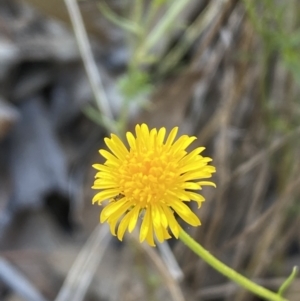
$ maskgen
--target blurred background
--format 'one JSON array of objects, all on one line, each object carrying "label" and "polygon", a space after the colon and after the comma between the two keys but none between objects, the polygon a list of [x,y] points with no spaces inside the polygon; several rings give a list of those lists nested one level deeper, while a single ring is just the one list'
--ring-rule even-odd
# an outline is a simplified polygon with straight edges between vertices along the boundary
[{"label": "blurred background", "polygon": [[[146,122],[150,127],[180,127],[180,133],[198,136],[194,147],[201,145],[206,147],[204,154],[213,158],[217,171],[213,178],[218,189],[206,188],[202,192],[206,200],[198,214],[203,224],[198,229],[185,229],[214,255],[243,274],[275,292],[295,265],[300,265],[300,45],[300,2],[296,0],[283,1],[271,0],[93,0],[23,0],[0,0],[0,291],[0,299],[4,301],[64,301],[171,300],[256,301],[260,299],[242,290],[206,265],[180,242],[172,240],[156,249],[138,243],[134,235],[127,235],[124,244],[109,235],[105,225],[99,225],[100,207],[90,205],[94,193],[91,189],[95,172],[90,165],[102,161],[97,150],[103,147],[103,138],[111,133],[132,130],[136,123]],[[285,295],[291,301],[300,300],[300,281],[298,277]]]}]

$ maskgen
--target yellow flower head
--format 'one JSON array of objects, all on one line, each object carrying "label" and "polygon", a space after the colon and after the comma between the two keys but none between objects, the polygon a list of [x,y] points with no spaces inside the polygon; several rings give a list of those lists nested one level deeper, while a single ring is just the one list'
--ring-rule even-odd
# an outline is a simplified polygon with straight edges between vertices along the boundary
[{"label": "yellow flower head", "polygon": [[[136,226],[139,216],[143,216],[140,231],[140,242],[146,240],[150,245],[155,246],[153,232],[161,243],[170,237],[169,229],[177,239],[180,231],[180,226],[174,216],[174,211],[186,222],[194,227],[200,225],[200,220],[184,202],[196,201],[199,207],[204,200],[203,196],[196,192],[204,185],[216,186],[213,182],[201,180],[211,177],[216,168],[207,164],[213,159],[199,155],[205,147],[199,147],[187,154],[186,148],[197,138],[184,135],[174,142],[178,129],[177,127],[173,128],[165,142],[166,129],[162,128],[158,130],[154,128],[150,132],[146,123],[135,127],[136,137],[130,132],[125,133],[130,148],[128,149],[116,135],[112,134],[110,138],[105,138],[105,142],[111,152],[101,149],[100,153],[106,160],[104,164],[96,164],[92,166],[98,170],[93,188],[102,190],[95,195],[92,202],[100,204],[108,198],[110,203],[101,211],[100,222],[109,222],[111,233],[122,240],[126,229],[131,233]],[[116,235],[116,225],[120,221],[118,228]]]}]

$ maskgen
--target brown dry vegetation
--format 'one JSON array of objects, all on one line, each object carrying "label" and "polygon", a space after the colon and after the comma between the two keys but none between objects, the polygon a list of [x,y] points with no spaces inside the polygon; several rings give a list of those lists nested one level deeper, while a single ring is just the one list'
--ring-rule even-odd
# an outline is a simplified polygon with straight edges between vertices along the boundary
[{"label": "brown dry vegetation", "polygon": [[[169,129],[177,125],[182,133],[198,136],[197,144],[206,146],[205,155],[212,157],[217,170],[214,180],[218,189],[204,188],[206,201],[198,212],[203,223],[198,229],[185,229],[215,255],[231,267],[268,288],[276,291],[295,265],[300,265],[300,177],[300,87],[300,3],[296,0],[284,1],[190,0],[162,37],[150,50],[153,57],[150,61],[138,61],[137,69],[126,68],[134,61],[134,48],[145,43],[145,35],[135,41],[128,31],[103,17],[98,4],[104,1],[86,0],[79,3],[108,101],[115,117],[122,116],[124,128],[132,129],[137,122],[145,122],[151,127],[165,126]],[[135,235],[127,235],[124,243],[120,243],[110,236],[105,225],[98,225],[100,208],[91,205],[93,174],[91,164],[100,160],[96,150],[102,147],[106,130],[93,122],[99,114],[93,106],[93,94],[85,73],[64,2],[31,0],[25,1],[1,0],[0,5],[0,267],[0,299],[6,301],[27,300],[31,301],[156,300],[175,300],[254,301],[259,299],[240,289],[206,265],[180,242],[175,241],[156,249],[138,244]],[[145,15],[151,1],[115,1],[109,2],[112,10],[119,18],[128,18],[137,3],[145,4]],[[151,29],[163,19],[170,1],[162,1],[149,27]],[[300,281],[298,277],[285,296],[291,301],[300,300]],[[120,86],[119,77],[125,75],[125,86]],[[125,115],[123,104],[130,99]],[[143,24],[141,16],[136,22]]]}]

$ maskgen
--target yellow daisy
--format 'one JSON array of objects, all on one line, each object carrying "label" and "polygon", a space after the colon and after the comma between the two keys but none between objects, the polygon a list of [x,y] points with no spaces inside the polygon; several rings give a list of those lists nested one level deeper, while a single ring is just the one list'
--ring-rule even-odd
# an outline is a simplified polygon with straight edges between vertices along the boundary
[{"label": "yellow daisy", "polygon": [[[106,160],[104,164],[96,164],[92,166],[98,170],[93,188],[102,190],[94,196],[92,202],[100,204],[108,198],[109,204],[101,211],[100,221],[109,223],[112,234],[122,240],[126,230],[132,232],[141,216],[142,220],[140,230],[140,242],[146,240],[150,245],[155,246],[153,234],[155,233],[159,243],[170,238],[169,229],[177,239],[180,231],[180,226],[174,216],[174,212],[186,222],[194,227],[200,225],[200,220],[184,202],[196,201],[199,208],[204,200],[203,196],[197,193],[204,185],[216,186],[213,182],[201,180],[209,178],[215,171],[215,167],[207,164],[213,159],[199,155],[205,147],[199,147],[189,153],[185,149],[197,138],[184,135],[175,141],[178,129],[177,127],[173,128],[165,142],[166,129],[164,128],[150,130],[146,124],[136,126],[135,131],[136,137],[130,132],[126,133],[129,148],[114,134],[104,140],[110,152],[101,148],[100,153]],[[119,221],[118,229],[116,235],[116,227]]]}]

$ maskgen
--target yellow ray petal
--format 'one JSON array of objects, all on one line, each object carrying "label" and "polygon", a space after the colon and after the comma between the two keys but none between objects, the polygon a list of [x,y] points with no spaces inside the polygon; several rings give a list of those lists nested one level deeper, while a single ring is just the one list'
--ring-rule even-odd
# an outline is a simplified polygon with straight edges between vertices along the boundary
[{"label": "yellow ray petal", "polygon": [[141,131],[142,137],[146,140],[150,139],[149,138],[149,129],[148,127],[144,122],[141,126]]},{"label": "yellow ray petal", "polygon": [[205,186],[203,185],[208,186],[212,186],[216,188],[216,184],[210,181],[199,181],[201,182],[196,182],[201,186]]},{"label": "yellow ray petal", "polygon": [[145,214],[143,219],[140,231],[140,235],[139,238],[140,242],[143,242],[146,238],[148,234],[149,230],[151,226],[150,227],[151,221],[151,212],[148,207],[148,209],[145,210]]},{"label": "yellow ray petal", "polygon": [[104,183],[107,184],[116,184],[115,179],[113,178],[98,178],[94,181],[94,185],[99,185]]},{"label": "yellow ray petal", "polygon": [[157,145],[162,145],[165,138],[166,130],[166,129],[167,128],[163,127],[159,129],[157,137]]},{"label": "yellow ray petal", "polygon": [[[120,218],[114,219],[109,218],[107,221],[109,225],[111,234],[114,236],[116,236],[115,229],[116,231],[116,225],[119,219]],[[101,217],[100,220],[101,222]]]},{"label": "yellow ray petal", "polygon": [[91,187],[94,189],[111,189],[119,187],[115,184],[117,183],[97,183],[99,184],[95,184]]},{"label": "yellow ray petal", "polygon": [[150,149],[156,149],[157,139],[157,131],[155,128],[151,130],[149,136],[150,134],[149,141]]},{"label": "yellow ray petal", "polygon": [[178,152],[186,149],[188,145],[189,145],[197,138],[195,137],[190,137],[186,135],[183,135],[174,143],[171,150],[172,154],[174,154],[178,153]]},{"label": "yellow ray petal", "polygon": [[115,143],[112,139],[106,138],[104,139],[105,143],[111,151],[118,159],[123,160],[124,160],[128,151],[126,152],[122,151],[122,149],[120,149],[118,144]]},{"label": "yellow ray petal", "polygon": [[178,200],[180,199],[185,201],[189,201],[190,199],[189,197],[184,190],[180,189],[176,189],[178,190],[168,191],[168,192],[166,196],[166,200],[167,204],[172,204],[173,200]]},{"label": "yellow ray petal", "polygon": [[164,233],[163,228],[160,224],[159,226],[154,224],[153,223],[154,229],[154,231],[157,238],[160,243],[162,243],[164,240]]},{"label": "yellow ray petal", "polygon": [[93,164],[92,167],[98,170],[102,171],[106,171],[110,172],[111,170],[111,168],[102,164]]},{"label": "yellow ray petal", "polygon": [[198,190],[200,189],[200,185],[198,183],[192,182],[184,182],[181,186],[181,188],[185,189],[194,190]]},{"label": "yellow ray petal", "polygon": [[171,238],[170,234],[169,234],[168,230],[162,227],[164,238],[166,240]]},{"label": "yellow ray petal", "polygon": [[203,201],[204,203],[205,199],[202,195],[192,192],[187,192],[189,196],[190,199],[197,202],[198,204],[198,208],[200,208],[200,207]]},{"label": "yellow ray petal", "polygon": [[188,164],[186,164],[183,166],[179,168],[179,172],[180,174],[184,174],[189,172],[193,172],[198,170],[202,168],[204,165],[205,167],[205,163],[201,162],[201,163],[192,162]]},{"label": "yellow ray petal", "polygon": [[152,221],[153,225],[154,223],[154,228],[157,228],[161,226],[161,219],[159,210],[156,205],[152,205],[154,206],[151,206],[151,210],[152,216],[151,215]]},{"label": "yellow ray petal", "polygon": [[154,247],[156,246],[154,241],[153,232],[153,227],[152,223],[150,223],[150,227],[147,235],[146,240],[149,245]]},{"label": "yellow ray petal", "polygon": [[110,203],[102,210],[101,215],[101,223],[102,223],[110,217],[113,219],[118,217],[119,216],[120,216],[129,208],[130,204],[128,204],[128,202],[126,198],[123,198],[123,199],[113,202]]},{"label": "yellow ray petal", "polygon": [[128,150],[122,141],[119,137],[113,134],[112,133],[111,138],[114,143],[120,150],[121,151],[125,154],[128,154],[129,152]]},{"label": "yellow ray petal", "polygon": [[170,229],[175,237],[176,238],[178,239],[180,230],[180,227],[174,216],[173,212],[168,206],[162,205],[162,208],[165,214],[168,221],[168,222]]},{"label": "yellow ray petal", "polygon": [[112,198],[119,194],[119,189],[108,189],[110,190],[105,190],[98,193],[93,197],[92,201],[93,205],[96,201],[97,202],[99,203],[109,198]]},{"label": "yellow ray petal", "polygon": [[128,226],[128,231],[131,233],[134,229],[136,225],[139,215],[141,209],[140,206],[137,206],[133,208],[130,213],[131,214],[131,218]]},{"label": "yellow ray petal", "polygon": [[120,223],[118,229],[117,236],[120,241],[122,241],[124,235],[130,221],[131,216],[130,215],[128,212],[123,218]]},{"label": "yellow ray petal", "polygon": [[99,151],[102,156],[106,159],[108,160],[104,163],[107,165],[109,164],[113,166],[119,166],[120,164],[120,160],[116,157],[107,151],[102,149],[102,150]]},{"label": "yellow ray petal", "polygon": [[157,205],[158,211],[159,209],[160,217],[160,221],[163,227],[166,228],[168,227],[168,221],[166,216],[161,206],[159,205]]},{"label": "yellow ray petal", "polygon": [[181,181],[187,182],[187,181],[200,179],[204,178],[211,177],[211,173],[209,173],[205,171],[202,169],[199,170],[191,172],[189,172],[181,176]]},{"label": "yellow ray petal", "polygon": [[174,127],[171,131],[166,141],[165,145],[166,147],[170,147],[172,144],[176,136],[178,131],[178,127]]},{"label": "yellow ray petal", "polygon": [[116,179],[116,175],[112,168],[110,166],[109,170],[110,168],[110,172],[102,172],[104,171],[97,172],[95,178],[108,179],[116,180],[114,179]]},{"label": "yellow ray petal", "polygon": [[190,152],[188,155],[183,158],[182,158],[180,162],[184,164],[188,164],[192,161],[197,157],[202,157],[198,155],[205,150],[205,147],[197,147],[197,148]]},{"label": "yellow ray petal", "polygon": [[131,150],[135,150],[136,148],[136,140],[131,132],[127,132],[126,135],[127,140],[129,145],[131,149]]},{"label": "yellow ray petal", "polygon": [[199,219],[191,210],[187,205],[180,201],[175,201],[172,203],[172,207],[175,211],[184,221],[193,226],[198,226],[201,224]]}]

